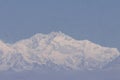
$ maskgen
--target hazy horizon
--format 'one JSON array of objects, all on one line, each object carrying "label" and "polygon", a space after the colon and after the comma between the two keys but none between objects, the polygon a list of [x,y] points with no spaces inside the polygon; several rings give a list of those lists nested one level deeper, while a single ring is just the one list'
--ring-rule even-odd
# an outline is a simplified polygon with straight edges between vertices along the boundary
[{"label": "hazy horizon", "polygon": [[[47,80],[51,79],[52,80],[79,80],[77,79],[86,80],[118,80],[120,79],[119,75],[120,71],[120,31],[120,1],[118,0],[0,0],[0,79],[3,80],[41,80],[39,79]],[[65,74],[57,72],[58,73],[51,72],[48,74],[41,74],[40,69],[44,71],[48,71],[53,69],[65,70],[71,70],[72,68],[73,72],[69,72]],[[11,70],[16,71],[22,70],[22,72],[11,72]],[[39,34],[37,33],[41,33],[45,35],[37,35],[35,38],[35,34]],[[60,31],[65,34],[65,36],[57,32]],[[51,34],[52,31],[57,33],[55,34]],[[79,71],[79,68],[83,70],[84,71]],[[78,71],[76,74],[74,70]],[[45,36],[46,33],[49,36]],[[87,39],[89,41],[83,41]],[[32,39],[27,39],[32,37]]]}]

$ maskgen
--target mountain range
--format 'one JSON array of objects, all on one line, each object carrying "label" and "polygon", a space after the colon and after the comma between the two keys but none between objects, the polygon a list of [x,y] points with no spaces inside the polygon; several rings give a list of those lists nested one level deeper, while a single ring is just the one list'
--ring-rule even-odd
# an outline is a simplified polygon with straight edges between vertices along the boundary
[{"label": "mountain range", "polygon": [[[56,71],[67,70],[77,71],[84,70],[93,70],[102,69],[106,67],[106,66],[109,67],[113,66],[111,65],[110,64],[114,63],[114,65],[119,63],[115,63],[116,60],[117,59],[120,57],[120,52],[115,48],[104,47],[100,45],[94,43],[88,40],[77,40],[61,32],[52,32],[48,34],[43,34],[39,33],[27,39],[21,40],[16,42],[12,44],[3,42],[1,39],[0,44],[0,71],[6,71],[10,70],[17,71],[35,70],[38,69],[42,71],[43,70],[52,70]],[[108,66],[109,65],[111,66]]]}]

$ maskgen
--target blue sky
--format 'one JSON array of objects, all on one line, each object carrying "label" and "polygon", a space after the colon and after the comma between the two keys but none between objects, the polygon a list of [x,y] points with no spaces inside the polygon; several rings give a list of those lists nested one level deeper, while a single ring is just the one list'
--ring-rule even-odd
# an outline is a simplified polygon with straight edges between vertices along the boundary
[{"label": "blue sky", "polygon": [[119,38],[120,30],[120,5],[119,6],[120,1],[118,0],[0,0],[0,39],[5,41],[6,42],[15,42],[15,41],[29,37],[35,34],[36,33],[49,33],[53,31],[61,31],[71,36],[76,39],[87,39],[96,43],[106,46],[113,47],[117,47],[120,51],[120,36]]}]

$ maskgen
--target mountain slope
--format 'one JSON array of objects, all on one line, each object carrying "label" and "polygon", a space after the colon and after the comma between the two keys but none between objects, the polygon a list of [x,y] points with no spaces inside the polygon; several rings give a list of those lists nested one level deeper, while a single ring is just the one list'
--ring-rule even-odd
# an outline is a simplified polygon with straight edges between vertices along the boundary
[{"label": "mountain slope", "polygon": [[116,48],[111,48],[103,47],[97,44],[95,44],[87,40],[80,40],[82,41],[76,40],[68,36],[63,33],[59,32],[53,32],[51,33],[46,35],[44,34],[37,34],[32,37],[31,38],[19,41],[13,44],[3,43],[5,42],[0,41],[0,69],[1,71],[8,70],[21,71],[25,70],[42,69],[64,70],[62,69],[69,70],[81,70],[85,69],[87,70],[96,69],[100,69],[110,63],[118,57],[120,56],[120,54]]}]

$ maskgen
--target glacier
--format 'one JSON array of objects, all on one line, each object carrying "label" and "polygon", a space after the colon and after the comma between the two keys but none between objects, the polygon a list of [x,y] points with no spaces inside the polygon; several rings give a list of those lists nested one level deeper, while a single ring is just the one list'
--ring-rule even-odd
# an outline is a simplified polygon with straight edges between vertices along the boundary
[{"label": "glacier", "polygon": [[52,32],[48,34],[44,34],[38,33],[31,37],[30,38],[18,41],[12,44],[3,42],[1,39],[0,44],[0,71],[6,71],[10,70],[17,71],[36,70],[34,69],[45,70],[53,70],[57,71],[64,70],[71,70],[75,71],[86,70],[92,70],[103,69],[103,68],[111,63],[120,56],[120,52],[115,48],[104,47],[87,40],[77,40],[61,32]]}]

